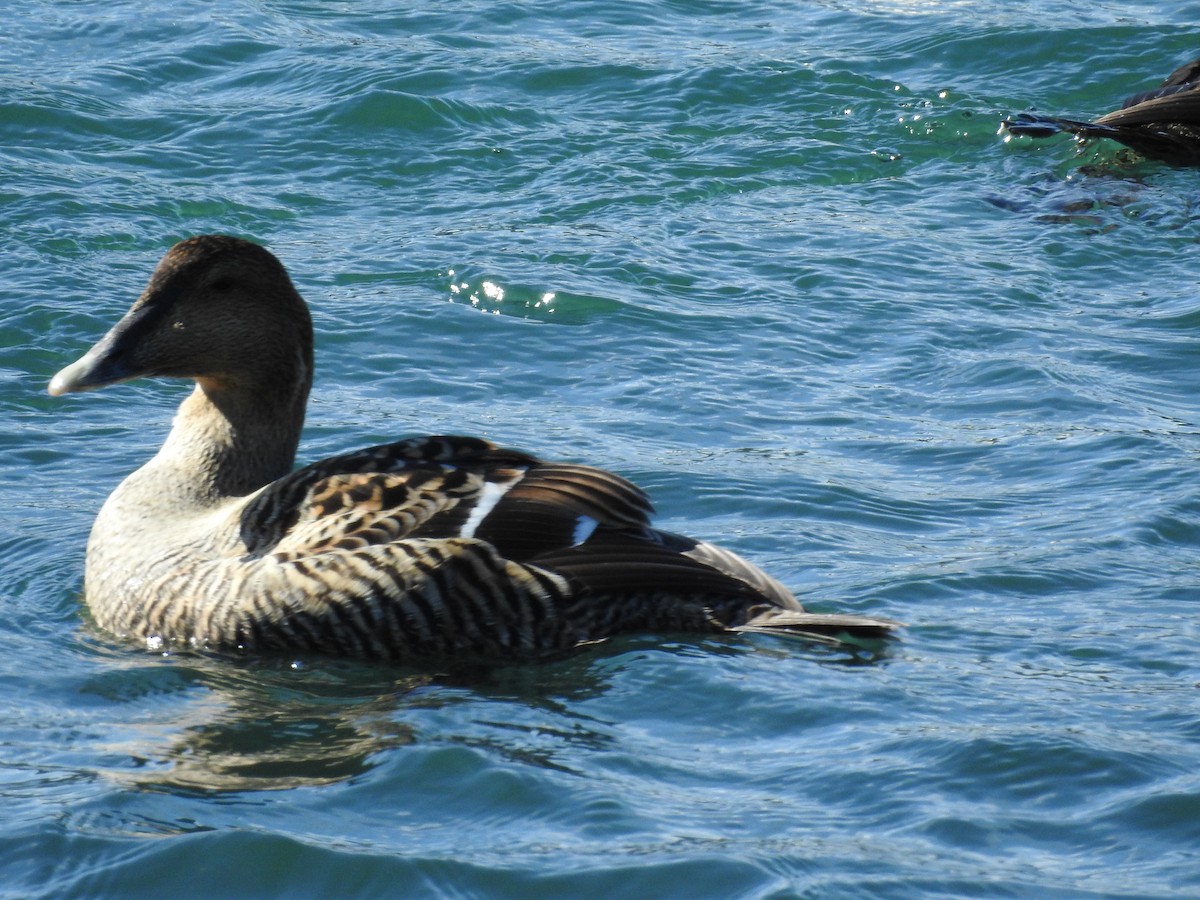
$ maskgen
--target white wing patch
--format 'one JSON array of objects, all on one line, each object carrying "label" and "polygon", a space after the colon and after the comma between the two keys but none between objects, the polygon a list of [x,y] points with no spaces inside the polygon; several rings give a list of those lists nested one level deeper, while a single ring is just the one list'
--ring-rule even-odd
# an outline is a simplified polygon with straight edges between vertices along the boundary
[{"label": "white wing patch", "polygon": [[577,520],[573,536],[573,546],[577,546],[585,542],[593,533],[599,524],[598,520],[590,516],[584,515],[580,515]]},{"label": "white wing patch", "polygon": [[479,497],[467,520],[462,527],[461,536],[465,538],[473,538],[478,527],[486,517],[496,506],[511,487],[521,479],[518,478],[504,483],[486,482],[480,492]]}]

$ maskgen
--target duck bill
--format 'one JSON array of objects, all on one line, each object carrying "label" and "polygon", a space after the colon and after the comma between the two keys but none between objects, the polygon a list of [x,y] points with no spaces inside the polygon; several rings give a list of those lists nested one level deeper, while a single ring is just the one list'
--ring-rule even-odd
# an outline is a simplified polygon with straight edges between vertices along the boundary
[{"label": "duck bill", "polygon": [[61,370],[53,377],[48,386],[48,392],[53,396],[59,396],[69,393],[89,391],[130,379],[135,376],[129,373],[126,368],[118,364],[112,359],[101,352],[101,347],[97,346],[75,362]]},{"label": "duck bill", "polygon": [[137,347],[139,334],[144,328],[148,310],[143,307],[132,310],[83,356],[57,373],[48,384],[48,392],[53,396],[93,390],[139,377],[143,374],[132,361],[133,349]]}]

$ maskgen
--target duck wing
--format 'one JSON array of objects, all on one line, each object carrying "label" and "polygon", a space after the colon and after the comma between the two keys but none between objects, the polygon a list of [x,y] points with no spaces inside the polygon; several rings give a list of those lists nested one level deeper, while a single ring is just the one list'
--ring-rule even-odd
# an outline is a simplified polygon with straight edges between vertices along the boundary
[{"label": "duck wing", "polygon": [[470,437],[438,436],[403,440],[331,458],[295,471],[264,488],[245,505],[238,524],[247,555],[319,553],[415,538],[476,538],[491,543],[503,556],[525,561],[554,549],[582,543],[597,527],[634,528],[647,527],[652,508],[644,492],[620,476],[588,466],[543,462],[527,454]]},{"label": "duck wing", "polygon": [[1194,83],[1152,93],[1149,97],[1102,116],[1086,129],[1073,129],[1078,136],[1093,137],[1098,136],[1109,137],[1148,157],[1179,166],[1200,166],[1200,91]]},{"label": "duck wing", "polygon": [[1096,120],[1096,124],[1119,127],[1161,125],[1170,123],[1200,125],[1200,91],[1193,85],[1184,89],[1176,90],[1169,93],[1152,95],[1134,104],[1127,105]]},{"label": "duck wing", "polygon": [[1132,107],[1145,101],[1178,93],[1197,90],[1200,86],[1200,57],[1182,65],[1171,73],[1159,87],[1132,95],[1122,102],[1122,108]]}]

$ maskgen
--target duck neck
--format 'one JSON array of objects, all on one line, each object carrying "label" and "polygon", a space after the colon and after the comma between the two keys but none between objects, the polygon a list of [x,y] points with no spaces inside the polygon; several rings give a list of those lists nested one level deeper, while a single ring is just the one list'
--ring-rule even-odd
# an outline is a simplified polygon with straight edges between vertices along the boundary
[{"label": "duck neck", "polygon": [[213,506],[229,498],[245,496],[291,471],[299,440],[311,378],[307,378],[288,391],[274,391],[200,381],[190,396],[181,404],[170,433],[159,453],[148,465],[159,484],[178,486],[175,501],[200,507]]}]

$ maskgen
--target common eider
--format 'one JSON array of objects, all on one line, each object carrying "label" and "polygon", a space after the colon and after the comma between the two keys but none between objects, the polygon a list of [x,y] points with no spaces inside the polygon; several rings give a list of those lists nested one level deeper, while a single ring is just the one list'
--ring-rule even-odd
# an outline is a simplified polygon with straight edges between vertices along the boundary
[{"label": "common eider", "polygon": [[217,651],[312,652],[404,662],[433,658],[516,663],[551,658],[618,634],[637,632],[713,633],[759,631],[790,634],[829,644],[876,642],[891,635],[898,624],[884,618],[806,612],[787,588],[742,558],[708,543],[650,528],[651,505],[643,491],[618,475],[584,465],[547,461],[476,438],[452,436],[416,437],[359,450],[293,469],[313,375],[313,331],[309,311],[281,263],[267,249],[241,238],[211,235],[188,238],[170,249],[127,314],[84,356],[55,375],[48,388],[56,397],[150,376],[194,380],[159,453],[119,484],[98,513],[87,547],[84,597],[100,627],[158,648],[205,648]]}]

